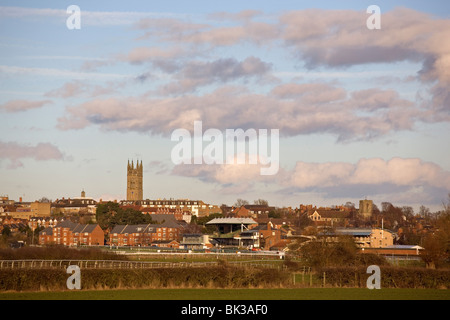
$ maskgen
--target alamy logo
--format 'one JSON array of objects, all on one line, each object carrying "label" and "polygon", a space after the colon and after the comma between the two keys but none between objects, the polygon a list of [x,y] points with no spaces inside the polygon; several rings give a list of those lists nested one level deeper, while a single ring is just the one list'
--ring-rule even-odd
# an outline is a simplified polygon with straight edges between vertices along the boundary
[{"label": "alamy logo", "polygon": [[[248,129],[245,131],[242,129],[225,129],[225,135],[218,129],[210,128],[203,133],[202,121],[194,121],[193,137],[188,129],[177,129],[172,132],[171,140],[180,142],[173,147],[171,154],[172,162],[177,165],[182,164],[246,164],[261,165],[260,172],[261,175],[274,175],[278,173],[279,167],[279,129],[270,129],[270,137],[267,129]],[[210,142],[203,148],[203,141]]]},{"label": "alamy logo", "polygon": [[367,288],[370,289],[381,289],[381,272],[379,266],[375,265],[371,265],[367,268],[366,273],[371,274],[368,278],[366,282]]},{"label": "alamy logo", "polygon": [[70,14],[66,21],[66,25],[69,30],[72,30],[77,29],[77,30],[81,29],[81,16],[80,11],[81,13],[80,7],[76,5],[71,5],[66,9],[67,14]]},{"label": "alamy logo", "polygon": [[70,290],[76,289],[79,290],[81,289],[81,271],[79,266],[77,265],[69,265],[66,270],[66,273],[71,274],[68,278],[66,282],[67,288]]},{"label": "alamy logo", "polygon": [[367,18],[366,22],[366,25],[369,30],[377,30],[381,29],[381,10],[379,6],[375,5],[371,5],[367,8],[366,12],[372,14]]}]

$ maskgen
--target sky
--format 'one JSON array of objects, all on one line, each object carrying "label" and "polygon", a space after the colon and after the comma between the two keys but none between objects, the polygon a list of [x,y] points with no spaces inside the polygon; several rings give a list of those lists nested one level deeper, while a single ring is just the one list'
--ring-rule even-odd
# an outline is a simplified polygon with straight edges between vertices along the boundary
[{"label": "sky", "polygon": [[[81,191],[98,200],[121,200],[126,198],[126,167],[128,161],[142,161],[144,169],[144,199],[192,199],[214,204],[232,204],[239,198],[247,200],[266,199],[270,205],[298,207],[300,203],[324,206],[341,205],[351,201],[358,207],[360,199],[372,199],[376,205],[386,202],[417,209],[422,205],[439,211],[450,190],[450,4],[442,1],[171,1],[0,1],[0,174],[0,194],[16,200],[33,201],[46,197],[52,200],[79,196]],[[279,130],[278,171],[272,175],[261,175],[261,168],[266,167],[260,152],[257,163],[215,163],[187,164],[174,162],[172,152],[178,143],[171,138],[177,128],[193,133],[194,121],[201,121],[203,130],[214,129],[225,134],[226,130]],[[375,4],[381,9],[379,17],[366,9]],[[380,22],[380,29],[367,27],[375,19]],[[71,4],[79,7],[79,15],[68,9]],[[202,151],[211,142],[203,140]],[[253,155],[249,147],[244,153]]]}]

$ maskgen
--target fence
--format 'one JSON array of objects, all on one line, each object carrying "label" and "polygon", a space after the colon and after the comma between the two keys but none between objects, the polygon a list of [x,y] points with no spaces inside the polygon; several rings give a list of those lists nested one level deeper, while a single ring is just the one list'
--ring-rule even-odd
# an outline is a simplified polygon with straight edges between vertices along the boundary
[{"label": "fence", "polygon": [[131,261],[109,260],[34,260],[31,259],[27,260],[0,260],[0,269],[37,269],[60,268],[66,268],[70,265],[77,265],[81,268],[90,269],[137,269],[160,268],[194,267],[203,267],[216,263],[206,262],[163,262]]},{"label": "fence", "polygon": [[[23,260],[0,260],[0,269],[31,269],[66,268],[70,265],[77,265],[81,268],[88,269],[140,269],[163,268],[206,267],[209,266],[215,266],[220,264],[220,262],[213,261],[209,262],[176,262],[134,261],[112,260],[46,260],[27,259]],[[242,267],[250,267],[280,269],[286,268],[285,266],[279,263],[274,263],[274,261],[266,260],[253,260],[249,261],[230,261],[226,264]]]}]

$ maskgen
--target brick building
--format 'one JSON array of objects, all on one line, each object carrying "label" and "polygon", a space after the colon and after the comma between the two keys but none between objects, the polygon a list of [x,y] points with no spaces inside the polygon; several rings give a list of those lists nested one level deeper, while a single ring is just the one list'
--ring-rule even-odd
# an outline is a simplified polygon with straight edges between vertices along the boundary
[{"label": "brick building", "polygon": [[50,227],[46,228],[39,233],[39,245],[58,244],[69,246],[89,245],[104,245],[104,233],[98,224],[82,224],[74,223],[68,220],[67,220],[58,224],[54,227]]},{"label": "brick building", "polygon": [[[115,246],[150,246],[165,242],[180,241],[180,236],[182,227],[174,221],[173,215],[158,215],[159,219],[162,216],[167,218],[167,220],[163,220],[162,223],[156,224],[121,225],[116,225],[109,234],[109,244]],[[168,218],[172,216],[172,220]]]}]

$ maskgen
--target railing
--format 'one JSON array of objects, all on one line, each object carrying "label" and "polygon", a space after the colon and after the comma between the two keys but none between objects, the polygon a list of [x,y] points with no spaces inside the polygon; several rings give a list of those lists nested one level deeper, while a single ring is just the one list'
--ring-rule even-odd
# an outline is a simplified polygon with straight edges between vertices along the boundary
[{"label": "railing", "polygon": [[[215,261],[207,262],[170,262],[148,261],[133,261],[111,260],[43,260],[27,259],[25,260],[0,260],[0,270],[5,269],[31,269],[66,268],[70,265],[77,265],[81,268],[88,269],[140,269],[163,268],[204,267],[211,266],[217,266],[220,262]],[[281,263],[277,263],[272,260],[252,260],[250,261],[227,261],[228,264],[243,267],[251,267],[276,268],[280,269],[285,267]]]},{"label": "railing", "polygon": [[138,269],[161,268],[193,267],[203,267],[216,264],[216,262],[159,262],[137,261],[106,260],[34,260],[31,259],[27,260],[0,260],[0,269],[36,269],[59,268],[66,268],[70,265],[77,265],[81,268],[90,269]]}]

